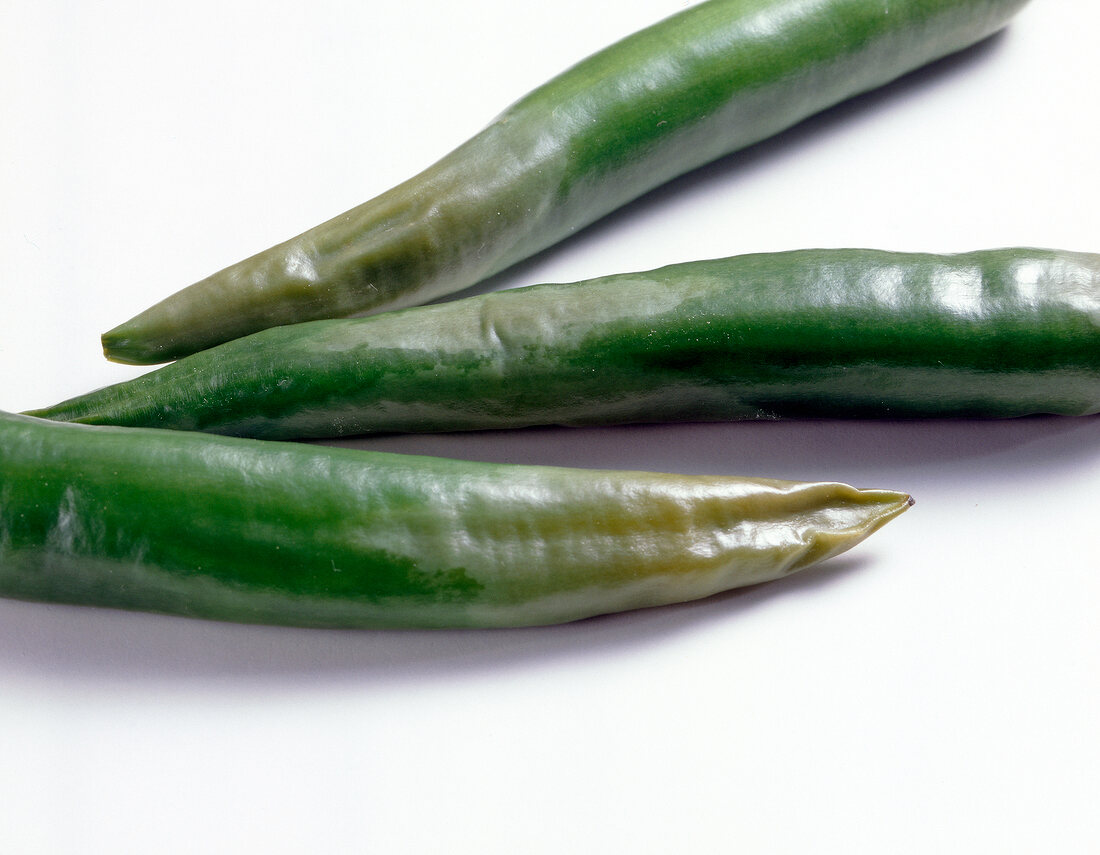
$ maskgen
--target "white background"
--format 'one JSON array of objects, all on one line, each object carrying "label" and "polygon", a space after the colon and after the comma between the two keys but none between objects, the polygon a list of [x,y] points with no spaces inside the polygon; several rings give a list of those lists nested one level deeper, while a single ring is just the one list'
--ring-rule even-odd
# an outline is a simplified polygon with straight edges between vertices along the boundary
[{"label": "white background", "polygon": [[[0,601],[0,849],[6,852],[763,852],[1095,852],[1100,844],[1100,571],[1096,534],[1100,425],[1096,417],[985,423],[788,423],[534,431],[370,440],[364,447],[493,460],[825,479],[912,491],[918,505],[850,554],[803,576],[698,603],[544,629],[488,632],[323,632],[236,626],[97,610]],[[554,4],[199,1],[178,4],[5,0],[0,14],[0,408],[38,407],[141,372],[103,361],[97,335],[181,286],[353,206],[418,171],[480,128],[508,103],[581,57],[686,5],[682,0],[558,0]],[[494,288],[567,280],[743,252],[825,245],[951,251],[1017,244],[1100,251],[1097,91],[1100,8],[1089,0],[1035,0],[1001,37],[674,183],[490,283]]]}]

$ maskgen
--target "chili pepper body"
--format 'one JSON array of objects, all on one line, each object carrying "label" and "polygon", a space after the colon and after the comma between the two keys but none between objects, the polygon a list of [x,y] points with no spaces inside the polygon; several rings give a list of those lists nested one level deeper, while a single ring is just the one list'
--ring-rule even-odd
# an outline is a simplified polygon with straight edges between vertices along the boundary
[{"label": "chili pepper body", "polygon": [[102,336],[105,354],[113,360],[140,364],[164,362],[270,326],[323,318],[342,317],[417,304],[466,288],[554,243],[670,179],[779,132],[836,103],[886,83],[929,62],[969,46],[1000,29],[1027,0],[711,0],[673,16],[588,58],[511,106],[479,134],[418,175],[387,192],[292,239],[231,266],[171,296]]},{"label": "chili pepper body", "polygon": [[701,598],[722,590],[784,576],[849,548],[912,504],[904,494],[831,484],[478,463],[176,432],[60,424],[0,413],[0,595],[24,599],[108,606],[235,621],[330,627],[486,627],[557,623],[609,612]]},{"label": "chili pepper body", "polygon": [[32,413],[49,419],[195,430],[269,438],[315,438],[347,434],[521,427],[534,425],[726,420],[789,417],[1009,417],[1041,413],[1079,415],[1100,412],[1100,255],[1033,249],[1003,249],[948,255],[826,249],[738,256],[568,284],[532,286],[362,318],[321,321],[266,330],[188,357],[134,379]]}]

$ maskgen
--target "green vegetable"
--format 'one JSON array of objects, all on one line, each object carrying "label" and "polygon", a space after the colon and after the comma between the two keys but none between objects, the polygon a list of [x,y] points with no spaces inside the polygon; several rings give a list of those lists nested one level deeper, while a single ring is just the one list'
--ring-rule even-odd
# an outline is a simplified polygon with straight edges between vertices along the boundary
[{"label": "green vegetable", "polygon": [[904,494],[831,484],[488,464],[164,431],[62,424],[0,413],[0,594],[15,598],[119,607],[234,621],[333,627],[477,627],[543,624],[692,599],[789,574],[851,547],[912,504]]},{"label": "green vegetable", "polygon": [[413,305],[463,289],[550,245],[673,177],[768,137],[835,103],[883,84],[933,60],[969,46],[1000,29],[1027,0],[710,0],[642,31],[585,60],[511,106],[479,134],[411,180],[295,238],[231,266],[170,297],[104,335],[104,350],[109,359],[134,363],[164,362],[270,326]]},{"label": "green vegetable", "polygon": [[517,427],[529,425],[768,418],[787,416],[1017,416],[1035,413],[1075,415],[1100,412],[1100,255],[1028,249],[1004,249],[945,256],[861,250],[808,250],[689,263],[572,284],[534,286],[363,318],[322,321],[271,329],[207,350],[126,382],[33,413],[50,419],[176,428],[272,438],[319,437],[356,433]]}]

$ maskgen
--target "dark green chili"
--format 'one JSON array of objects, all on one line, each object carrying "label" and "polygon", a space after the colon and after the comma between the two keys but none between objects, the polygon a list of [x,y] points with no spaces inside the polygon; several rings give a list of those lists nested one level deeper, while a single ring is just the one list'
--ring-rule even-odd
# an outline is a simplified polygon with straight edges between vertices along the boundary
[{"label": "dark green chili", "polygon": [[1002,249],[947,256],[862,250],[805,250],[690,263],[570,284],[533,286],[362,318],[322,321],[271,329],[204,351],[139,377],[33,413],[56,420],[165,427],[275,438],[314,437],[385,431],[432,431],[538,425],[805,417],[1019,416],[1035,413],[1076,415],[1100,412],[1100,255],[1034,249]]},{"label": "dark green chili", "polygon": [[730,588],[778,578],[848,549],[910,506],[906,495],[833,484],[490,464],[153,430],[61,424],[0,413],[0,595],[24,599],[109,606],[236,621],[334,627],[484,627],[557,623],[605,613],[700,598]]},{"label": "dark green chili", "polygon": [[419,175],[370,201],[288,241],[231,266],[170,297],[103,336],[107,357],[132,364],[162,362],[271,326],[412,305],[463,289],[554,243],[658,185],[721,156],[768,137],[829,106],[890,81],[922,65],[973,44],[1001,28],[1027,0],[709,0],[627,38],[573,67],[507,109],[486,129]]}]

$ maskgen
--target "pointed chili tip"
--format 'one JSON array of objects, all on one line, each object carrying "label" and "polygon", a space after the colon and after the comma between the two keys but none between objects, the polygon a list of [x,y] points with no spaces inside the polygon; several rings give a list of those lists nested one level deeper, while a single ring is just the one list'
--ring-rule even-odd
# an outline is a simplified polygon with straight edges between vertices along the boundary
[{"label": "pointed chili tip", "polygon": [[133,334],[130,322],[126,322],[101,335],[101,344],[104,356],[110,361],[123,364],[138,365],[154,364],[168,361],[167,357],[160,353],[160,348],[143,346]]},{"label": "pointed chili tip", "polygon": [[129,338],[125,332],[125,324],[116,327],[101,335],[101,343],[104,356],[110,361],[127,362],[124,356],[129,343]]}]

